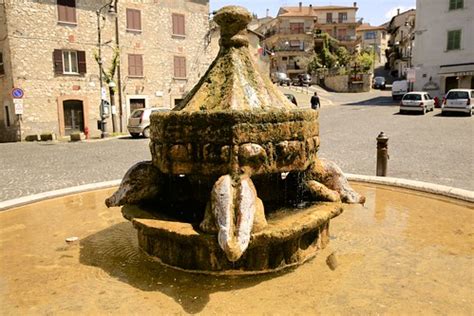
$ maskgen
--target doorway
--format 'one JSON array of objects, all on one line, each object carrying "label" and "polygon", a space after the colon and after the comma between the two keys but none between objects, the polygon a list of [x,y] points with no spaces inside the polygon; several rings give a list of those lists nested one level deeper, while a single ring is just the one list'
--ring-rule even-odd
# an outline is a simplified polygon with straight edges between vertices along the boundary
[{"label": "doorway", "polygon": [[143,98],[133,98],[129,99],[130,111],[130,115],[134,110],[138,109],[145,108],[146,102],[147,101]]},{"label": "doorway", "polygon": [[66,136],[70,135],[76,132],[84,132],[84,115],[83,102],[79,100],[67,100],[63,102],[64,126]]},{"label": "doorway", "polygon": [[445,82],[445,92],[446,94],[449,90],[458,88],[458,81],[457,77],[453,76],[451,77],[446,77]]}]

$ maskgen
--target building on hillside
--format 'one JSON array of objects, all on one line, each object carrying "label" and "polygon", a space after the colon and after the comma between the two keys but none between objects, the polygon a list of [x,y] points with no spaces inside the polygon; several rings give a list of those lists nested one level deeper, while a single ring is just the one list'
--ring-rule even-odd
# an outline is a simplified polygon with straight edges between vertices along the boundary
[{"label": "building on hillside", "polygon": [[392,18],[388,25],[387,30],[390,35],[388,43],[388,48],[386,51],[387,63],[388,61],[387,68],[389,69],[392,76],[400,78],[406,78],[407,73],[407,69],[412,67],[412,53],[415,42],[415,24],[416,10],[412,9],[402,12],[402,14],[398,8],[397,15]]},{"label": "building on hillside", "polygon": [[355,19],[358,8],[355,1],[352,6],[303,6],[301,1],[297,7],[281,7],[276,18],[257,29],[260,33],[264,34],[265,38],[264,42],[265,50],[272,53],[271,72],[283,72],[292,77],[307,71],[301,64],[305,64],[301,60],[310,56],[314,53],[315,45],[322,44],[323,38],[316,35],[326,33],[331,37],[336,40],[339,45],[346,47],[350,51],[354,51],[358,42],[356,35],[356,27],[361,23]]},{"label": "building on hillside", "polygon": [[[110,68],[115,45],[119,43],[120,76],[115,76],[117,113],[115,119],[116,131],[120,131],[120,122],[125,133],[127,118],[133,109],[144,107],[173,107],[191,89],[207,68],[211,59],[206,52],[209,42],[209,0],[162,0],[159,5],[152,1],[118,0],[57,0],[47,1],[25,0],[21,1],[7,0],[0,7],[0,55],[1,63],[0,89],[2,104],[0,115],[0,141],[16,141],[24,139],[26,135],[47,132],[53,132],[60,136],[66,136],[77,131],[88,132],[92,138],[101,134],[96,121],[100,119],[99,108],[101,97],[109,98],[106,83],[104,94],[100,88],[99,66],[95,57],[98,53],[100,32],[101,51],[104,71]],[[24,91],[23,108],[15,108],[11,93],[12,88],[20,88]],[[112,132],[112,121],[108,118],[108,131]]]},{"label": "building on hillside", "polygon": [[455,88],[469,88],[474,89],[474,21],[473,16],[474,0],[445,0],[441,1],[417,0],[416,27],[416,46],[414,52],[413,64],[415,68],[416,76],[414,86],[416,90],[430,91],[433,96],[441,97],[449,90]]},{"label": "building on hillside", "polygon": [[356,32],[358,38],[360,38],[360,42],[358,45],[358,51],[366,51],[375,52],[375,66],[385,65],[386,59],[385,51],[388,47],[388,37],[386,28],[383,26],[372,26],[367,23],[363,23],[357,27]]}]

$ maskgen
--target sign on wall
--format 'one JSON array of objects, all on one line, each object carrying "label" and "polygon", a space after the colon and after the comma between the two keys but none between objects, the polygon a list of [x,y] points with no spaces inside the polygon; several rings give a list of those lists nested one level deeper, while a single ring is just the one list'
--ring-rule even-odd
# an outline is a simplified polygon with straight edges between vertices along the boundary
[{"label": "sign on wall", "polygon": [[15,99],[19,99],[23,98],[24,94],[23,90],[20,88],[13,88],[11,92],[12,97]]},{"label": "sign on wall", "polygon": [[23,113],[23,99],[13,99],[14,104],[15,108],[15,114],[18,115],[22,115]]}]

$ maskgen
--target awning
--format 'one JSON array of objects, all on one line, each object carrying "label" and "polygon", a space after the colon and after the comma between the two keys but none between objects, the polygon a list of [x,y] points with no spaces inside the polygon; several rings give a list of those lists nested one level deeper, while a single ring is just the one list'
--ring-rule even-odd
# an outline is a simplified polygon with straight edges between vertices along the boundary
[{"label": "awning", "polygon": [[448,65],[441,65],[438,74],[442,76],[474,76],[474,63],[464,63],[466,64]]}]

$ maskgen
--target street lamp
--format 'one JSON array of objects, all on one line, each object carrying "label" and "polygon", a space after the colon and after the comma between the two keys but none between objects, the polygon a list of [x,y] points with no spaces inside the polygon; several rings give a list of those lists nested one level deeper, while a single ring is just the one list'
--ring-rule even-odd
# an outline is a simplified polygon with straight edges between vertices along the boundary
[{"label": "street lamp", "polygon": [[101,138],[105,138],[108,137],[107,126],[106,120],[108,116],[108,109],[105,108],[106,102],[106,94],[103,85],[103,74],[102,47],[101,31],[102,27],[101,25],[102,11],[108,7],[107,13],[111,15],[116,15],[116,9],[112,0],[106,4],[101,7],[96,11],[97,19],[98,43],[98,53],[99,75],[100,97],[100,109],[101,119],[100,124],[101,134]]}]

